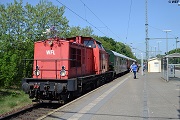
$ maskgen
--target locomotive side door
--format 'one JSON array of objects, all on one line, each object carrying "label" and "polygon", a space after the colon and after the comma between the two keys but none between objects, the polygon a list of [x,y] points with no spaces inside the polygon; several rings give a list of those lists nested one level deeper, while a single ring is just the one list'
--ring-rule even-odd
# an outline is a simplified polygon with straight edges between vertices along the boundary
[{"label": "locomotive side door", "polygon": [[104,70],[105,65],[104,67],[104,61],[105,57],[102,51],[101,50],[99,56],[100,54],[100,73],[106,72]]}]

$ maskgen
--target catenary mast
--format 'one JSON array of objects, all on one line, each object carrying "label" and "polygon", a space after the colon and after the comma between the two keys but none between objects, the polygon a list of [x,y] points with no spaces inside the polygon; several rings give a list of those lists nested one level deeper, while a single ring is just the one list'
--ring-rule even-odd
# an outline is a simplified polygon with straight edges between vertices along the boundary
[{"label": "catenary mast", "polygon": [[149,58],[149,49],[148,36],[148,0],[145,0],[145,13],[146,21],[145,26],[146,36],[145,40],[146,44],[146,60],[150,59]]}]

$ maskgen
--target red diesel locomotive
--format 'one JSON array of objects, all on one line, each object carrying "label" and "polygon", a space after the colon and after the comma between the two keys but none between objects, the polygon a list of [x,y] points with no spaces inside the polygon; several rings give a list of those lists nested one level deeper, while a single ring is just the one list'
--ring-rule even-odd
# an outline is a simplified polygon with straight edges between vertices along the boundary
[{"label": "red diesel locomotive", "polygon": [[70,38],[64,39],[56,37],[41,41],[35,42],[34,45],[33,73],[33,78],[24,78],[22,82],[22,87],[25,92],[29,94],[29,97],[37,101],[45,100],[54,101],[64,102],[68,99],[83,93],[87,90],[93,89],[113,79],[114,77],[114,71],[109,71],[109,55],[104,49],[100,42],[90,37],[84,37],[79,36]]}]

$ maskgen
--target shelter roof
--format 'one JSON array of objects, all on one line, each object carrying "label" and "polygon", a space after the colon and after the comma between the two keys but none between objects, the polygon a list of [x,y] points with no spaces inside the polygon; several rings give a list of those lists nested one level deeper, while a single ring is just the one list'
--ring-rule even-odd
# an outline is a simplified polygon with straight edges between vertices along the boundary
[{"label": "shelter roof", "polygon": [[169,58],[180,58],[180,53],[175,53],[167,55],[164,57]]},{"label": "shelter roof", "polygon": [[160,60],[162,59],[160,58],[154,57],[156,58],[152,58],[147,61]]}]

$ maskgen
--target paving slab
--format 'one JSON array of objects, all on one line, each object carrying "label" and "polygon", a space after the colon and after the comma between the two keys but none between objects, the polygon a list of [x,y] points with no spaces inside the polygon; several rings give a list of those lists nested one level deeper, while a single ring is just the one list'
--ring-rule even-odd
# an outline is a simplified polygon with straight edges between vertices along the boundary
[{"label": "paving slab", "polygon": [[123,76],[118,78],[111,82],[95,90],[63,107],[56,110],[43,119],[46,120],[103,120],[171,120],[180,120],[180,80],[174,80],[167,82],[161,78],[161,73],[149,73],[145,72],[143,76],[141,73],[137,73],[137,79],[133,79],[133,74],[129,73]]}]

